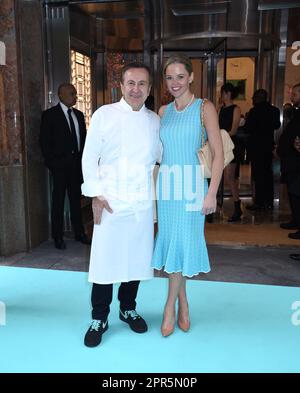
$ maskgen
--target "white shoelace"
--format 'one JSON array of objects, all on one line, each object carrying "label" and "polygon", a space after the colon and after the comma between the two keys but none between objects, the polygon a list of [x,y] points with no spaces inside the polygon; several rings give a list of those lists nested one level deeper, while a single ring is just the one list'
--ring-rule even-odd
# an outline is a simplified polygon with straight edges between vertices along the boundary
[{"label": "white shoelace", "polygon": [[91,327],[91,331],[93,330],[98,331],[102,321],[100,320],[93,320]]},{"label": "white shoelace", "polygon": [[125,315],[127,319],[128,315],[132,317],[134,320],[138,318],[139,316],[135,310],[129,310],[131,311],[127,311],[126,310]]}]

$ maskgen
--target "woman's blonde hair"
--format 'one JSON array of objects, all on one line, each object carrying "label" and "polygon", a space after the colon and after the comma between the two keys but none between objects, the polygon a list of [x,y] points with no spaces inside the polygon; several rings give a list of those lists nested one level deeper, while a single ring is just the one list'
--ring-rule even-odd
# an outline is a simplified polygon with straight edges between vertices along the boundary
[{"label": "woman's blonde hair", "polygon": [[175,54],[169,57],[165,65],[163,70],[163,74],[166,75],[166,71],[169,65],[174,64],[183,64],[187,72],[191,75],[193,71],[193,68],[192,63],[189,57],[184,54],[178,53],[179,54]]}]

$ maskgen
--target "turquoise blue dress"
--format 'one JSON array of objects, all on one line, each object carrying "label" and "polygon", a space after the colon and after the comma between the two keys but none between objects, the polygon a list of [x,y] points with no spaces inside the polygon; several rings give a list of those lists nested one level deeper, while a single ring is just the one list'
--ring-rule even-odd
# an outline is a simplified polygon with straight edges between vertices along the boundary
[{"label": "turquoise blue dress", "polygon": [[[205,216],[201,212],[204,197],[207,192],[207,182],[204,178],[199,163],[197,152],[201,146],[201,125],[200,108],[202,104],[202,99],[197,99],[185,110],[178,113],[173,102],[166,107],[161,121],[160,136],[163,146],[163,155],[158,175],[156,187],[157,199],[158,231],[155,241],[155,247],[152,262],[152,267],[170,273],[181,272],[184,276],[191,277],[202,272],[207,273],[211,270],[204,235],[204,226]],[[207,136],[205,131],[205,141]]]}]

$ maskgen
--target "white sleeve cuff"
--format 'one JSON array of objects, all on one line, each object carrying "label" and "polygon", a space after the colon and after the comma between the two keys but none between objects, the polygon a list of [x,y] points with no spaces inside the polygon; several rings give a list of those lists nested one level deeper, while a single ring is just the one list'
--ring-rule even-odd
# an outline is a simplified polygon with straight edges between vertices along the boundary
[{"label": "white sleeve cuff", "polygon": [[88,197],[93,197],[102,196],[103,194],[103,188],[101,185],[101,184],[100,180],[87,180],[81,185],[82,194]]}]

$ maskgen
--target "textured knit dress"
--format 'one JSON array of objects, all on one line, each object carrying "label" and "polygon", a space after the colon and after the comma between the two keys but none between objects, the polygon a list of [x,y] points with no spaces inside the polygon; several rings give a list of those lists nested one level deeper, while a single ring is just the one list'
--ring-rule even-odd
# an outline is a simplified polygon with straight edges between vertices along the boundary
[{"label": "textured knit dress", "polygon": [[163,155],[158,175],[156,188],[157,198],[158,230],[152,262],[152,267],[170,273],[180,272],[185,276],[191,277],[201,272],[206,273],[210,271],[210,267],[204,235],[204,226],[205,216],[201,212],[204,197],[207,192],[207,181],[204,179],[197,155],[197,152],[201,146],[201,136],[202,132],[200,110],[202,103],[202,99],[197,99],[183,111],[177,111],[173,102],[166,107],[161,121],[160,136],[163,147]]}]

